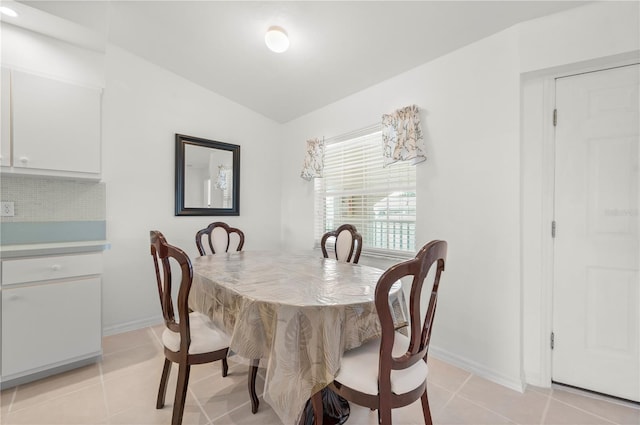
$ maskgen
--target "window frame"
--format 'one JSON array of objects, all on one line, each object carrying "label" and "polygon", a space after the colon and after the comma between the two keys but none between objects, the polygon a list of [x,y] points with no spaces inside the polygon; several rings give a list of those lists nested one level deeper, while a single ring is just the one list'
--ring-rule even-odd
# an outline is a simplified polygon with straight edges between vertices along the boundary
[{"label": "window frame", "polygon": [[[314,248],[319,249],[321,236],[328,231],[333,230],[342,224],[350,222],[338,220],[333,223],[331,229],[327,228],[327,218],[326,201],[328,191],[326,185],[327,153],[333,145],[349,142],[357,143],[356,139],[361,139],[379,136],[379,155],[381,168],[380,173],[392,173],[395,168],[403,167],[401,172],[411,174],[411,181],[389,185],[389,178],[385,179],[387,186],[383,190],[379,187],[371,191],[365,189],[363,184],[359,188],[338,192],[343,194],[353,192],[353,197],[360,196],[364,197],[368,195],[384,191],[388,194],[383,198],[388,200],[393,193],[402,192],[412,192],[414,196],[400,199],[413,199],[413,214],[405,215],[411,219],[407,220],[412,231],[406,235],[414,245],[406,250],[401,250],[389,248],[384,248],[368,245],[369,240],[366,233],[360,227],[356,221],[349,224],[354,224],[363,237],[363,243],[362,256],[392,259],[402,259],[413,258],[417,244],[416,238],[417,216],[417,180],[415,166],[405,162],[399,162],[383,167],[382,126],[378,124],[353,132],[335,137],[325,141],[325,170],[322,177],[314,179]],[[375,220],[360,218],[367,223],[374,223]],[[376,182],[380,184],[381,180],[378,176]],[[357,164],[357,160],[349,165]],[[331,250],[331,243],[327,246]],[[328,164],[330,169],[332,164]]]}]

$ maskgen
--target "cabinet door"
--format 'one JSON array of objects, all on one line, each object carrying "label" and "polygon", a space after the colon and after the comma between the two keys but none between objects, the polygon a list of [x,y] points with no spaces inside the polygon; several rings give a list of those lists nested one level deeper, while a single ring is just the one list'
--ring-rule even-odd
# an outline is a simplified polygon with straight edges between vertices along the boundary
[{"label": "cabinet door", "polygon": [[44,283],[36,285],[6,289],[2,289],[2,374],[3,378],[40,368],[59,365],[98,353],[101,349],[101,324],[100,277],[69,281]]},{"label": "cabinet door", "polygon": [[11,107],[10,84],[10,71],[5,68],[1,68],[0,105],[0,165],[5,166],[10,166],[11,157]]},{"label": "cabinet door", "polygon": [[60,81],[20,72],[12,71],[12,110],[14,167],[75,172],[100,173],[100,107],[101,91]]}]

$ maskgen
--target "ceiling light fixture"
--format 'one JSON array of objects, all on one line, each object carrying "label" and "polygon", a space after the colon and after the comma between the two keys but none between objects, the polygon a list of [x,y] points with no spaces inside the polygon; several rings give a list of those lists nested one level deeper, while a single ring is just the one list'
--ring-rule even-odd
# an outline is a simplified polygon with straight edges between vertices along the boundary
[{"label": "ceiling light fixture", "polygon": [[271,26],[268,30],[265,36],[265,42],[268,48],[274,52],[279,53],[286,51],[289,47],[289,40],[286,32],[283,28],[276,26]]},{"label": "ceiling light fixture", "polygon": [[13,9],[6,7],[2,6],[1,8],[0,6],[0,14],[2,14],[11,17],[17,17],[18,15]]}]

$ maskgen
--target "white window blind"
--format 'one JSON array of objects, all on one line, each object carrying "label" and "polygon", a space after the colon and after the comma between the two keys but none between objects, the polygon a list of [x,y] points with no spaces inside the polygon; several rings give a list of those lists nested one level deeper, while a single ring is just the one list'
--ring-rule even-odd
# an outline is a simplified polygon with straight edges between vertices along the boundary
[{"label": "white window blind", "polygon": [[354,225],[363,237],[363,252],[386,255],[401,254],[408,251],[413,253],[415,249],[416,184],[415,167],[407,162],[399,162],[384,168],[383,163],[381,128],[377,127],[351,135],[326,141],[323,178],[315,178],[315,237],[317,243],[325,232],[336,229],[339,225],[347,223]]}]

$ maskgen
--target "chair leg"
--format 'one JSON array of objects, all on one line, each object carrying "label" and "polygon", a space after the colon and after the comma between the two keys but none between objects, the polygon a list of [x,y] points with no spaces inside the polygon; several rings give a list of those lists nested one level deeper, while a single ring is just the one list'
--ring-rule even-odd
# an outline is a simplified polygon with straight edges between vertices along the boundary
[{"label": "chair leg", "polygon": [[421,399],[422,404],[425,423],[425,425],[432,425],[432,421],[429,404],[428,402],[427,391],[425,390],[426,391],[422,394]]},{"label": "chair leg", "polygon": [[321,390],[313,394],[311,398],[314,415],[314,425],[323,425],[323,418],[324,414],[323,410],[322,391]]},{"label": "chair leg", "polygon": [[226,357],[222,359],[222,376],[225,377],[228,375],[228,364],[227,359]]},{"label": "chair leg", "polygon": [[181,425],[185,404],[190,371],[190,365],[186,364],[180,364],[176,389],[175,400],[173,408],[172,425]]},{"label": "chair leg", "polygon": [[248,388],[251,401],[251,410],[254,415],[258,410],[259,404],[259,400],[257,396],[255,387],[258,368],[259,363],[259,359],[253,359],[249,371]]},{"label": "chair leg", "polygon": [[170,374],[171,368],[171,361],[165,358],[162,375],[161,377],[158,394],[156,408],[159,409],[163,408],[165,403],[165,399],[168,379]]}]

